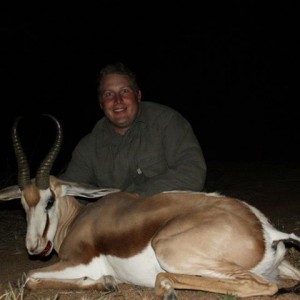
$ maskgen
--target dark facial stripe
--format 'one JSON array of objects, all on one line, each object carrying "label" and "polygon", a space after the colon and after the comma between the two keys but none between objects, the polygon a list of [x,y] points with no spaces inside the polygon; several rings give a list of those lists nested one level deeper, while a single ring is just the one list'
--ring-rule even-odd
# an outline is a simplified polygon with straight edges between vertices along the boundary
[{"label": "dark facial stripe", "polygon": [[50,224],[48,212],[47,213],[47,218],[46,223],[43,234],[43,238],[45,238],[47,234]]}]

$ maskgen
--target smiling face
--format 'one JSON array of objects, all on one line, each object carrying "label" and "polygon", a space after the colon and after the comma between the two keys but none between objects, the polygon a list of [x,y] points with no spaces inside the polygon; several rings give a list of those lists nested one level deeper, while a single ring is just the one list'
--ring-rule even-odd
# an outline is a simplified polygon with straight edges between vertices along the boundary
[{"label": "smiling face", "polygon": [[106,116],[112,125],[115,132],[122,135],[128,130],[136,118],[138,114],[139,110],[139,104],[141,100],[141,90],[135,90],[128,76],[116,73],[106,75],[102,80],[100,88],[100,106]]}]

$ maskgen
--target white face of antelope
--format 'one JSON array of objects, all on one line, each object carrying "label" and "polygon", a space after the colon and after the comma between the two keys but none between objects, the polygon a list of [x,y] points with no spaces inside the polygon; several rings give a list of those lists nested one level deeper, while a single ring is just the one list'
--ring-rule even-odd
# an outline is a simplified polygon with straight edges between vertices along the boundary
[{"label": "white face of antelope", "polygon": [[48,256],[51,252],[53,248],[53,240],[55,236],[58,224],[59,216],[59,212],[55,196],[49,188],[45,190],[40,190],[35,185],[27,186],[22,193],[21,202],[26,213],[27,226],[26,241],[26,247],[29,254],[32,255]]}]

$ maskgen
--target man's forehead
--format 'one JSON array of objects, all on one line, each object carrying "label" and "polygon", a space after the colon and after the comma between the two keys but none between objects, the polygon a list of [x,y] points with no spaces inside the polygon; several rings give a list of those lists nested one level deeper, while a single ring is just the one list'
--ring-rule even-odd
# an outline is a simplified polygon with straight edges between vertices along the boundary
[{"label": "man's forehead", "polygon": [[104,79],[101,83],[100,88],[103,90],[115,89],[118,88],[118,89],[126,87],[131,88],[132,88],[132,83],[128,77],[124,75],[116,74],[112,74],[105,78]]}]

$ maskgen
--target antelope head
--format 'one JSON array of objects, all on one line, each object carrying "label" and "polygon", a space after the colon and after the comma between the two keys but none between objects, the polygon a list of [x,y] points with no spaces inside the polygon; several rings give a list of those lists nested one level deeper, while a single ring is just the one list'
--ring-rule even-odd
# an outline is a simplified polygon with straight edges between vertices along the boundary
[{"label": "antelope head", "polygon": [[112,189],[100,188],[84,184],[60,180],[54,176],[50,175],[51,169],[62,145],[63,135],[62,127],[57,119],[50,115],[45,115],[53,120],[56,126],[56,138],[51,148],[37,170],[35,178],[30,179],[30,170],[26,156],[19,137],[17,128],[19,123],[20,117],[17,118],[13,125],[12,132],[12,140],[18,167],[18,184],[0,190],[0,200],[10,200],[20,198],[21,202],[26,214],[27,227],[26,236],[26,247],[29,254],[34,255],[48,256],[52,251],[54,247],[57,252],[64,237],[57,237],[61,234],[65,235],[65,232],[71,220],[80,210],[82,205],[72,196],[78,196],[92,198],[101,197],[107,194],[118,191],[118,189]]}]

